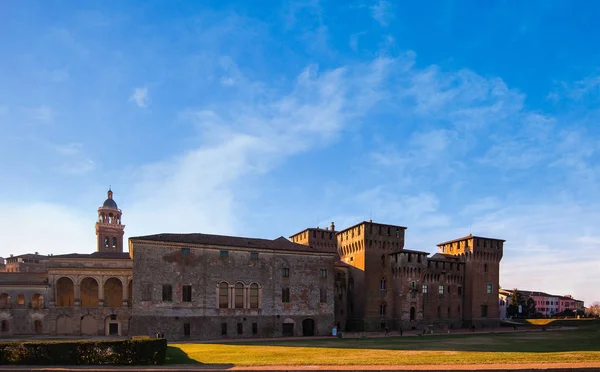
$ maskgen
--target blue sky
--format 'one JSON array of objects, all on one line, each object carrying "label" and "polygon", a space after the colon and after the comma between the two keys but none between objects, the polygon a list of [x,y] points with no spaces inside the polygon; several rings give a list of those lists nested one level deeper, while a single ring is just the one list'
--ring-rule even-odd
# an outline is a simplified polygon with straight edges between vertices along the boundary
[{"label": "blue sky", "polygon": [[202,232],[274,238],[333,221],[339,228],[367,219],[407,226],[406,248],[436,252],[435,244],[471,233],[506,239],[500,285],[576,296],[590,302],[598,299],[597,286],[600,282],[599,182],[600,110],[600,46],[595,17],[600,11],[597,2],[455,2],[332,1],[292,2],[53,2],[1,2],[0,115],[0,232],[4,239],[2,256],[33,251],[44,253],[91,252],[95,249],[94,223],[109,184],[123,213],[127,236],[165,232]]}]

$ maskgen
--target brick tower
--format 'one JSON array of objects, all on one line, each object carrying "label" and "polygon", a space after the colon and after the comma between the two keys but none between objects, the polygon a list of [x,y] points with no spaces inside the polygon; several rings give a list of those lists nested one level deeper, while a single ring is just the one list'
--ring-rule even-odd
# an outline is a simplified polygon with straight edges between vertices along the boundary
[{"label": "brick tower", "polygon": [[123,252],[123,238],[125,225],[121,224],[122,211],[118,208],[116,203],[113,199],[113,193],[110,187],[107,194],[107,198],[103,204],[98,210],[98,222],[96,222],[97,248],[97,252]]}]

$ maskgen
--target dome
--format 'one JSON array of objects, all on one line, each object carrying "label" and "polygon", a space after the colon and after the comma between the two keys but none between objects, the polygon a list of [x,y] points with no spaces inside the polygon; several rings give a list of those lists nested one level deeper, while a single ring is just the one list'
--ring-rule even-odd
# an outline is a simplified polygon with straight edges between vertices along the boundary
[{"label": "dome", "polygon": [[105,208],[118,209],[116,202],[111,198],[109,198],[105,200],[102,207]]}]

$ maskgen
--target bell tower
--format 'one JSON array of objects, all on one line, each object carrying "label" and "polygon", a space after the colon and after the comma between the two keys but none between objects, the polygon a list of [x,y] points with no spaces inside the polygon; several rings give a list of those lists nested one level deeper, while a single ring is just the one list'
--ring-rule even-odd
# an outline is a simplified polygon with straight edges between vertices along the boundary
[{"label": "bell tower", "polygon": [[103,204],[98,210],[98,222],[96,222],[97,248],[97,252],[123,252],[123,247],[124,225],[121,224],[122,211],[118,208],[116,203],[113,199],[113,193],[110,187],[107,194],[107,198]]}]

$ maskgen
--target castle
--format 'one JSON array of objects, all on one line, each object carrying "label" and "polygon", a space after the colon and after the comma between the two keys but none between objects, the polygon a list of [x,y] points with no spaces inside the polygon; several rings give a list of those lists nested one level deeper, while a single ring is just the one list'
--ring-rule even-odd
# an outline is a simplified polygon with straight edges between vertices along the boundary
[{"label": "castle", "polygon": [[308,228],[288,238],[263,239],[201,234],[160,234],[129,238],[129,252],[124,252],[122,214],[109,189],[107,198],[98,211],[96,252],[89,254],[44,255],[28,254],[8,258],[0,274],[0,337],[26,337],[34,335],[113,336],[152,335],[159,331],[170,339],[203,339],[327,335],[335,324],[343,330],[373,331],[385,329],[423,329],[427,327],[457,328],[496,326],[499,321],[499,264],[502,257],[504,240],[470,236],[438,244],[438,252],[430,257],[428,252],[404,249],[406,227],[365,221],[338,231],[333,223],[327,228]]}]

